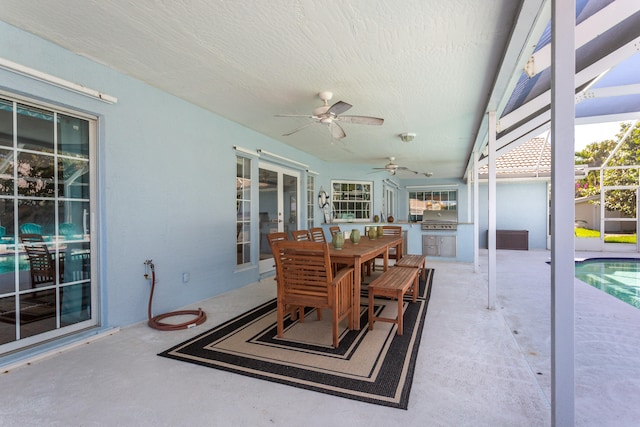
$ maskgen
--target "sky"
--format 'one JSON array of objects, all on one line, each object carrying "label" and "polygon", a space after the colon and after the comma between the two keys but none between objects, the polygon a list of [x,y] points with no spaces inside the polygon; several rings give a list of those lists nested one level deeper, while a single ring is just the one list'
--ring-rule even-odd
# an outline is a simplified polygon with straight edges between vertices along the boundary
[{"label": "sky", "polygon": [[[620,121],[612,122],[584,125],[577,125],[575,128],[575,152],[580,151],[589,144],[596,142],[600,142],[609,139],[617,141],[616,136],[620,129]],[[544,138],[548,135],[546,130],[545,133],[538,136]]]},{"label": "sky", "polygon": [[580,151],[589,144],[594,142],[598,142],[609,139],[617,141],[616,135],[620,130],[620,122],[601,123],[597,124],[581,125],[576,126],[575,131],[575,152]]}]

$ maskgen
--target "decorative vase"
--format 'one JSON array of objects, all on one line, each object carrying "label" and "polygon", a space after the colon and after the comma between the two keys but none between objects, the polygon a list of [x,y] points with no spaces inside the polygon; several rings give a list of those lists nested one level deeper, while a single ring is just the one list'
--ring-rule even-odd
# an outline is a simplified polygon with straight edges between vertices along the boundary
[{"label": "decorative vase", "polygon": [[382,237],[384,233],[383,228],[382,226],[377,226],[377,237]]},{"label": "decorative vase", "polygon": [[374,240],[375,240],[377,236],[377,232],[376,227],[369,227],[368,234],[369,239]]},{"label": "decorative vase", "polygon": [[354,229],[351,231],[350,238],[351,242],[354,244],[358,244],[360,240],[361,236],[360,237],[360,232],[358,229]]},{"label": "decorative vase", "polygon": [[374,215],[373,220],[373,222],[377,222],[375,223],[379,222],[379,217],[378,215]]},{"label": "decorative vase", "polygon": [[394,217],[390,215],[391,216],[388,216],[387,220],[389,223],[393,223],[394,221]]},{"label": "decorative vase", "polygon": [[341,232],[335,232],[333,236],[332,243],[335,249],[338,250],[342,250],[344,243],[344,238]]}]

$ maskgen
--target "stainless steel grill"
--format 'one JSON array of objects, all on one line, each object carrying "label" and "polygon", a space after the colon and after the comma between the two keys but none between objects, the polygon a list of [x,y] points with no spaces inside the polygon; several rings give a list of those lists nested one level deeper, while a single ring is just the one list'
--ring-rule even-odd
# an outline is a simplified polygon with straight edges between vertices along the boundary
[{"label": "stainless steel grill", "polygon": [[457,211],[437,210],[425,210],[423,213],[423,219],[421,227],[422,230],[457,230]]}]

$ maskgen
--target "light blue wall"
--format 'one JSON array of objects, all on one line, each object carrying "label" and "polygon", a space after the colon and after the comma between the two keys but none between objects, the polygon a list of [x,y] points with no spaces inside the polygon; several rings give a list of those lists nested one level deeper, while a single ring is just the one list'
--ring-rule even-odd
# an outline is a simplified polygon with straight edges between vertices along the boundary
[{"label": "light blue wall", "polygon": [[[154,301],[154,314],[163,313],[256,281],[259,277],[257,265],[243,270],[236,270],[235,196],[236,145],[251,151],[261,148],[308,165],[309,169],[319,173],[316,177],[316,194],[321,185],[329,192],[331,179],[370,180],[374,182],[374,212],[380,212],[384,174],[369,174],[372,169],[359,165],[329,164],[299,150],[266,137],[159,90],[6,24],[0,21],[0,57],[103,92],[118,98],[118,104],[111,105],[4,70],[0,69],[0,90],[59,106],[67,106],[99,117],[97,166],[99,191],[98,232],[93,235],[99,246],[99,273],[102,308],[100,315],[102,326],[125,326],[145,319],[150,286],[143,276],[145,259],[153,259],[158,279]],[[254,239],[258,241],[258,203],[254,204]],[[314,200],[316,225],[322,221],[322,213]],[[183,271],[190,273],[190,281],[184,285],[181,280]],[[305,182],[303,177],[300,206],[304,206]],[[252,255],[257,261],[257,244]],[[252,166],[257,173],[257,161]]]},{"label": "light blue wall", "polygon": [[[149,282],[144,279],[144,259],[154,259],[158,279],[154,303],[154,314],[163,313],[259,280],[257,264],[242,270],[236,269],[235,196],[236,145],[253,152],[261,148],[308,165],[309,170],[317,172],[315,195],[321,186],[329,193],[332,179],[373,181],[373,213],[381,212],[383,179],[391,179],[400,184],[398,192],[398,221],[407,219],[407,185],[458,184],[460,221],[466,222],[467,186],[461,181],[437,182],[434,178],[400,182],[384,173],[371,173],[371,166],[328,163],[236,124],[184,101],[15,28],[0,21],[0,57],[103,92],[118,98],[118,104],[111,105],[4,70],[0,69],[0,90],[52,104],[86,112],[99,117],[97,164],[98,180],[98,230],[92,237],[98,243],[101,308],[100,319],[102,326],[125,326],[145,319],[149,292]],[[514,188],[506,198],[499,197],[499,222],[501,228],[528,228],[535,237],[544,226],[533,198],[525,196],[542,191],[536,185],[523,192]],[[458,235],[458,260],[472,260],[472,245],[468,225],[461,225]],[[418,225],[406,225],[412,234],[408,250],[417,253],[421,251],[421,232]],[[259,240],[258,203],[253,203],[253,242]],[[321,225],[323,214],[314,199],[315,225]],[[306,183],[303,177],[300,207],[305,206]],[[185,284],[181,280],[183,271],[190,273],[191,280]],[[530,245],[544,247],[543,241],[536,236]],[[516,214],[516,223],[507,223],[509,214]],[[253,245],[253,259],[257,261],[257,245]],[[254,179],[253,194],[257,197],[257,183]],[[253,171],[257,173],[257,161],[253,161]],[[291,167],[295,165],[273,161]]]},{"label": "light blue wall", "polygon": [[[499,182],[496,187],[496,229],[501,230],[529,230],[529,249],[545,249],[547,244],[547,224],[548,220],[547,207],[547,181],[518,181],[516,182]],[[487,184],[479,184],[479,239],[481,248],[487,248],[486,234],[488,227]]]}]

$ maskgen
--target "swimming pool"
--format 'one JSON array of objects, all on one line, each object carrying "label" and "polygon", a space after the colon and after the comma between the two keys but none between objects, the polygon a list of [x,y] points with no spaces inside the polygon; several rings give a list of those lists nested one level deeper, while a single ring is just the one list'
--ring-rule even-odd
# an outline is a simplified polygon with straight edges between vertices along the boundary
[{"label": "swimming pool", "polygon": [[624,258],[593,258],[582,261],[576,261],[575,268],[575,277],[635,307],[640,309],[640,259]]},{"label": "swimming pool", "polygon": [[[15,255],[2,255],[0,258],[0,274],[8,273],[14,271],[15,267]],[[19,271],[25,271],[30,269],[28,258],[27,254],[20,254],[19,257]]]}]

